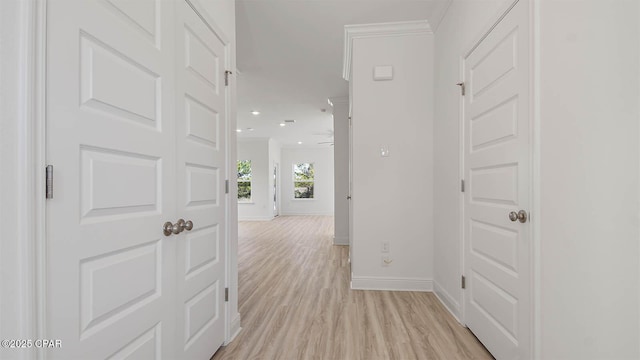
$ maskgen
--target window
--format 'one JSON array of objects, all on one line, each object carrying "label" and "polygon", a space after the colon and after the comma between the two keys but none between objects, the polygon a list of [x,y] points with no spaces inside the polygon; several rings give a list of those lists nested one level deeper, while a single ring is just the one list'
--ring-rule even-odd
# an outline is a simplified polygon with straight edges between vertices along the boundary
[{"label": "window", "polygon": [[252,176],[251,165],[251,160],[238,160],[237,165],[238,197],[238,202],[251,202],[251,180]]},{"label": "window", "polygon": [[294,199],[314,199],[314,163],[300,163],[298,164],[294,164],[293,168],[294,182]]}]

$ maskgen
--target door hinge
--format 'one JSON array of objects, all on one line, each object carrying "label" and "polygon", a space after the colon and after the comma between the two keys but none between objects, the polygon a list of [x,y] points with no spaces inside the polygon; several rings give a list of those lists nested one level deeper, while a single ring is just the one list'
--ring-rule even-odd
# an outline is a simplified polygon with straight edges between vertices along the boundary
[{"label": "door hinge", "polygon": [[53,165],[47,165],[46,168],[46,176],[45,195],[46,199],[53,199]]},{"label": "door hinge", "polygon": [[225,180],[225,194],[228,194],[229,192],[229,180]]},{"label": "door hinge", "polygon": [[462,289],[466,289],[466,279],[464,275],[462,275],[461,278],[461,287]]},{"label": "door hinge", "polygon": [[465,192],[465,180],[463,179],[461,179],[461,192]]},{"label": "door hinge", "polygon": [[226,70],[225,73],[225,86],[228,86],[229,84],[229,75],[232,74],[232,71]]},{"label": "door hinge", "polygon": [[225,288],[225,302],[228,302],[229,300],[229,288]]},{"label": "door hinge", "polygon": [[460,83],[455,84],[461,87],[461,95],[464,96],[465,96],[466,91],[466,87],[464,82],[460,82]]}]

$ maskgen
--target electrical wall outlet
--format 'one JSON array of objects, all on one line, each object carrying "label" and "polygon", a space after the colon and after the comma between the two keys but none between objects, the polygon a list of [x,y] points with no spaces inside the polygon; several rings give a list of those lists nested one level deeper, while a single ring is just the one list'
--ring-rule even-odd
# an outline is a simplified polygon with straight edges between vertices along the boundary
[{"label": "electrical wall outlet", "polygon": [[381,259],[381,266],[383,267],[389,267],[393,260],[391,259],[389,255],[383,255]]},{"label": "electrical wall outlet", "polygon": [[390,249],[390,245],[389,242],[385,242],[387,241],[381,243],[381,252],[385,253],[389,253]]}]

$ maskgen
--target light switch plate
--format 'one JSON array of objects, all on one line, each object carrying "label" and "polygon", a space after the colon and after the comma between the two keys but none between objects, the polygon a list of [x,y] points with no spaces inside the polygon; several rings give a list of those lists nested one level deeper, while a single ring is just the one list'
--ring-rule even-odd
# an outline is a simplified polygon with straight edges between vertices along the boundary
[{"label": "light switch plate", "polygon": [[384,65],[386,66],[375,66],[374,68],[373,79],[376,81],[392,80],[393,78],[393,66],[389,65]]}]

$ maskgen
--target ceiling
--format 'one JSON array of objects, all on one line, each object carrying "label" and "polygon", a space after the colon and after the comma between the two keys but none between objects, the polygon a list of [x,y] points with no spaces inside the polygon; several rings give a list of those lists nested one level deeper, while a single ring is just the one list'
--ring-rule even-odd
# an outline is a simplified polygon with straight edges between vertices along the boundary
[{"label": "ceiling", "polygon": [[[428,19],[431,25],[435,29],[450,0],[236,0],[236,15],[238,103],[238,138],[273,138],[285,146],[330,146],[317,143],[332,141],[332,118],[328,98],[348,95],[348,84],[342,77],[344,25],[377,23]],[[285,120],[295,120],[295,124],[279,125]],[[260,115],[251,115],[253,110],[259,111]]]}]

